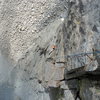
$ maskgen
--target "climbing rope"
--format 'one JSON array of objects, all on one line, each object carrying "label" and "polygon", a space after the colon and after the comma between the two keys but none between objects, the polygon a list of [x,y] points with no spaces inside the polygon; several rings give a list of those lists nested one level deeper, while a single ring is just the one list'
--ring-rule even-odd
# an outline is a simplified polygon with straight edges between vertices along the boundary
[{"label": "climbing rope", "polygon": [[86,52],[88,53],[84,52],[86,53],[81,53],[68,55],[66,56],[67,55],[63,56],[55,57],[58,58],[64,57],[67,58],[74,57],[78,56],[76,57],[80,56],[78,57],[82,56],[86,56],[92,54],[99,54],[100,52],[100,51],[96,51],[92,52]]},{"label": "climbing rope", "polygon": [[[83,66],[85,66],[87,62],[87,56],[89,58],[91,63],[96,59],[91,58],[89,55],[94,54],[92,55],[96,54],[100,54],[100,51],[94,51],[92,52],[85,52],[74,54],[69,55],[65,56],[67,55],[63,56],[55,57],[55,59],[59,58],[64,57],[68,59],[69,58],[71,62],[70,62],[72,65],[73,61],[77,60],[75,61],[77,61]],[[100,55],[95,56],[97,57],[100,56]],[[82,57],[86,57],[84,58],[82,60]],[[60,61],[59,60],[59,62],[60,62]],[[67,62],[66,61],[66,63],[67,63]]]}]

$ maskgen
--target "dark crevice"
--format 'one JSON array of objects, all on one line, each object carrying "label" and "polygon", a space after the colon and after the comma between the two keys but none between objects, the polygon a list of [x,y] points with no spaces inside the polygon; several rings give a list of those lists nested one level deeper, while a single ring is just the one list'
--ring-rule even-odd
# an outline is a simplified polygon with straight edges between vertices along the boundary
[{"label": "dark crevice", "polygon": [[39,48],[40,52],[40,56],[43,55],[45,56],[47,51],[48,46],[47,48]]},{"label": "dark crevice", "polygon": [[79,0],[79,11],[82,15],[84,11],[84,6],[81,0]]},{"label": "dark crevice", "polygon": [[60,87],[56,88],[50,87],[48,91],[50,96],[50,100],[63,100],[64,96],[64,90],[59,88]]},{"label": "dark crevice", "polygon": [[85,33],[82,27],[80,27],[79,30],[84,36],[85,34]]},{"label": "dark crevice", "polygon": [[78,100],[82,100],[80,96],[80,91],[77,91],[76,95],[75,100],[80,99]]},{"label": "dark crevice", "polygon": [[97,32],[98,32],[98,30],[96,26],[97,25],[94,25],[92,31]]},{"label": "dark crevice", "polygon": [[73,77],[65,79],[68,80],[66,81],[71,80],[78,79],[79,80],[87,78],[91,80],[100,80],[100,73],[96,75],[95,73],[86,72],[82,75],[78,76],[73,75]]}]

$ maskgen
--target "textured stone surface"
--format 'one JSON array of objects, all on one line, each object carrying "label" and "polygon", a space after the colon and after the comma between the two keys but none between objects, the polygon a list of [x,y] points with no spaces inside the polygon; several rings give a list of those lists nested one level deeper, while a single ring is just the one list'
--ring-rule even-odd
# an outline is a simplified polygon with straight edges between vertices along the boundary
[{"label": "textured stone surface", "polygon": [[99,80],[100,74],[100,32],[100,0],[0,0],[0,100],[100,100],[100,84]]},{"label": "textured stone surface", "polygon": [[[42,79],[42,83],[41,84],[41,80],[44,76],[44,67],[43,67],[46,60],[48,58],[54,54],[52,52],[50,56],[49,53],[53,50],[50,46],[55,45],[55,37],[59,28],[60,28],[59,25],[63,22],[62,18],[65,17],[65,16],[67,12],[65,12],[66,10],[64,6],[66,6],[66,1],[64,0],[63,1],[59,0],[0,0],[0,48],[2,55],[0,53],[0,78],[1,76],[0,83],[0,100],[50,100],[51,97],[50,97],[49,93],[45,92],[46,85],[44,81]],[[45,56],[45,52],[48,47],[51,49],[48,49],[46,57]],[[14,62],[11,66],[10,62]]]},{"label": "textured stone surface", "polygon": [[[98,0],[70,0],[67,19],[65,21],[64,43],[65,53],[68,56],[65,56],[66,60],[66,79],[70,79],[72,80],[76,78],[82,81],[80,82],[79,80],[79,91],[75,94],[77,95],[75,100],[77,99],[82,100],[98,100],[100,99],[99,90],[98,92],[99,86],[99,80],[98,82],[100,75],[100,69],[99,71],[100,65],[100,53],[95,53],[98,51],[100,51],[100,34],[99,29],[100,23],[99,19],[100,17],[99,13],[100,5],[99,6],[100,1]],[[98,89],[96,85],[97,83],[98,85]],[[98,93],[96,91],[97,89]],[[94,84],[95,82],[96,84]]]},{"label": "textured stone surface", "polygon": [[39,35],[38,33],[43,29],[50,23],[51,23],[56,19],[64,17],[66,12],[65,13],[66,9],[63,7],[66,6],[66,1],[64,0],[63,1],[59,0],[22,0],[1,0],[0,7],[0,25],[1,29],[0,34],[3,34],[1,35],[0,36],[0,46],[3,52],[7,54],[16,62],[25,52],[37,39],[38,41]]},{"label": "textured stone surface", "polygon": [[[100,23],[98,22],[99,16],[99,0],[84,1],[84,0],[79,0],[74,1],[71,1],[69,4],[69,14],[66,20],[65,27],[66,32],[64,34],[64,38],[65,42],[64,44],[65,50],[65,54],[68,55],[72,55],[68,58],[66,58],[67,62],[67,70],[69,70],[81,67],[86,66],[86,69],[83,69],[87,71],[92,71],[97,69],[99,65],[97,64],[99,63],[97,59],[95,59],[95,57],[96,55],[92,53],[90,54],[85,54],[83,53],[93,52],[93,50],[100,50],[100,32],[95,30],[98,28],[96,27],[100,26]],[[95,4],[97,8],[94,8]],[[93,60],[94,58],[95,60],[95,61]]]},{"label": "textured stone surface", "polygon": [[81,90],[80,94],[82,98],[82,100],[100,100],[100,81],[94,80],[83,79],[81,82],[81,86],[80,90]]}]

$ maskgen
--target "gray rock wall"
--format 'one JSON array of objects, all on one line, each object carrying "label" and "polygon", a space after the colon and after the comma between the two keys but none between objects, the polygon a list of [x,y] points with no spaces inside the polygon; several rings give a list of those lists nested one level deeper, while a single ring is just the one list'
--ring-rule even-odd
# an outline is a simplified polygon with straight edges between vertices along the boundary
[{"label": "gray rock wall", "polygon": [[100,64],[100,28],[100,16],[99,12],[100,6],[100,0],[1,0],[0,3],[0,100],[100,100],[100,84],[99,80],[100,74],[99,70]]},{"label": "gray rock wall", "polygon": [[[77,79],[78,79],[78,83],[79,89],[78,87],[75,94],[74,92],[73,94],[74,90],[72,90],[72,94],[77,96],[76,97],[75,100],[100,100],[99,93],[99,89],[100,82],[99,84],[100,71],[99,73],[100,65],[100,31],[99,33],[100,24],[99,20],[100,16],[99,14],[100,4],[99,6],[100,1],[98,0],[70,0],[69,4],[68,5],[68,15],[65,21],[65,25],[64,40],[64,53],[68,56],[65,56],[66,66],[66,79],[70,80]],[[69,82],[68,86],[73,83],[71,83]]]},{"label": "gray rock wall", "polygon": [[50,47],[49,48],[48,52],[51,52],[53,48],[52,49],[52,45],[56,45],[55,44],[54,36],[57,36],[57,32],[56,32],[62,23],[63,21],[60,19],[66,16],[66,11],[65,7],[66,5],[66,1],[54,0],[22,0],[1,0],[0,5],[0,49],[1,53],[0,58],[0,72],[1,76],[0,85],[0,100],[50,100],[51,98],[50,94],[47,92],[45,85],[45,80],[41,85],[41,79],[43,79],[44,73],[44,71],[43,73],[46,58],[44,57],[46,48]]}]

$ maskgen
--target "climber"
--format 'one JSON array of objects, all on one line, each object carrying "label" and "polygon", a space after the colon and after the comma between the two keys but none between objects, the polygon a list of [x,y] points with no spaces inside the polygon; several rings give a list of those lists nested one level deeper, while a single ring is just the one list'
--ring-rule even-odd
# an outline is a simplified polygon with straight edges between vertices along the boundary
[{"label": "climber", "polygon": [[52,45],[51,47],[53,50],[57,48],[56,45]]},{"label": "climber", "polygon": [[51,46],[52,50],[49,54],[49,55],[57,48],[56,45],[53,45]]}]

